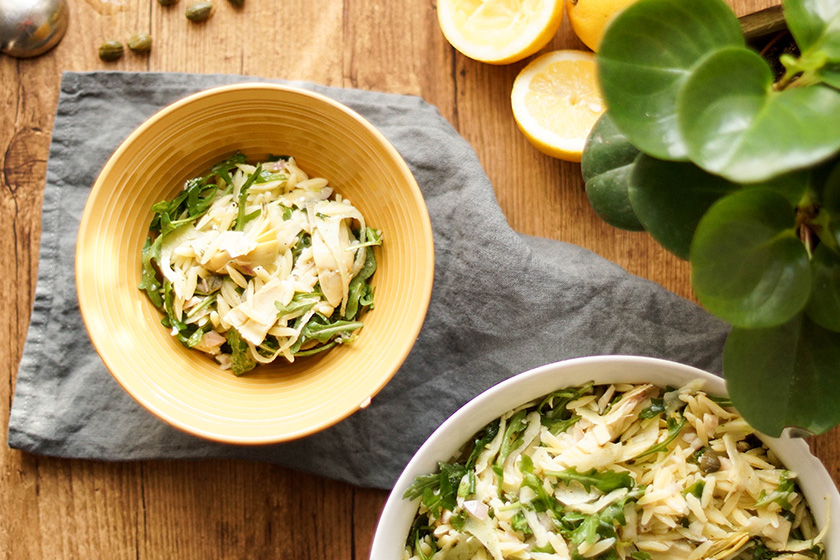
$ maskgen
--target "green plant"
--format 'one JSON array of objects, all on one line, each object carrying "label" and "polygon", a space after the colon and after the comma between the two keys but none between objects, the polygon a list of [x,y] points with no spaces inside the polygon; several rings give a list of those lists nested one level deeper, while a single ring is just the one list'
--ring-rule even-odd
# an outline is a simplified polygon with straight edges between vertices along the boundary
[{"label": "green plant", "polygon": [[833,0],[783,0],[785,20],[800,53],[780,57],[785,72],[776,78],[768,61],[747,45],[735,14],[722,0],[642,0],[621,13],[608,28],[598,55],[599,78],[608,110],[591,132],[583,154],[582,169],[591,205],[605,221],[619,228],[647,231],[663,247],[691,263],[692,286],[701,305],[733,326],[724,347],[723,366],[733,403],[756,429],[773,436],[789,426],[820,434],[840,422],[840,128],[840,3]]}]

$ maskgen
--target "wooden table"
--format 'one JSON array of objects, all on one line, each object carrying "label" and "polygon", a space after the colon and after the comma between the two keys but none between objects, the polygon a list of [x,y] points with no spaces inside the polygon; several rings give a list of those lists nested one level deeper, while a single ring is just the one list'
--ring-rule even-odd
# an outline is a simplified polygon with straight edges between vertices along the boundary
[{"label": "wooden table", "polygon": [[[249,0],[238,10],[223,0],[217,0],[217,13],[205,24],[193,24],[184,19],[185,0],[173,8],[163,8],[154,0],[71,0],[71,23],[65,39],[49,54],[25,61],[0,56],[0,258],[14,275],[0,284],[0,327],[4,333],[0,353],[0,417],[0,556],[8,559],[229,558],[365,559],[387,491],[360,488],[265,464],[231,461],[105,463],[34,456],[8,449],[5,437],[16,372],[24,343],[35,285],[45,167],[62,70],[176,71],[244,74],[423,96],[439,110],[475,148],[493,184],[501,206],[514,230],[582,245],[690,299],[689,266],[663,251],[644,234],[625,233],[607,226],[594,215],[584,193],[579,165],[551,159],[534,150],[516,128],[508,101],[512,82],[525,62],[495,68],[464,58],[449,47],[438,28],[434,1],[382,0]],[[150,32],[156,42],[147,58],[129,53],[116,63],[102,63],[97,56],[97,45],[110,38],[124,40],[138,31]],[[827,465],[835,481],[840,481],[840,431],[813,439],[814,449]],[[582,48],[566,22],[547,49]],[[730,0],[739,15],[778,3],[774,0]]]}]

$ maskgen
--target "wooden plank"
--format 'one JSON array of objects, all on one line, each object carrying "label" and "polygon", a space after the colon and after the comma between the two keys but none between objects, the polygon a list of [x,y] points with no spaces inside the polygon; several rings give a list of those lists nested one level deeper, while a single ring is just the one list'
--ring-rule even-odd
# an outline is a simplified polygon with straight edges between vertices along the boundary
[{"label": "wooden plank", "polygon": [[[514,230],[580,244],[690,299],[689,266],[664,252],[644,234],[621,232],[602,223],[587,204],[578,165],[556,161],[537,152],[515,128],[507,98],[513,80],[524,62],[501,68],[475,63],[455,53],[438,30],[434,2],[383,3],[379,0],[290,0],[281,4],[248,0],[242,10],[218,0],[215,14],[206,24],[192,24],[184,18],[186,0],[166,9],[153,0],[88,0],[70,3],[71,25],[64,41],[50,54],[28,61],[0,58],[0,258],[16,264],[14,282],[0,283],[0,328],[5,340],[0,346],[0,417],[8,421],[14,379],[24,340],[34,289],[45,165],[61,70],[137,70],[235,73],[417,95],[434,104],[474,147]],[[360,488],[274,466],[241,461],[192,461],[105,463],[36,457],[1,447],[0,452],[0,556],[11,559],[112,558],[366,558],[387,491]],[[100,42],[113,38],[125,41],[136,31],[150,31],[155,44],[149,57],[128,53],[117,63],[102,63],[95,52]],[[840,480],[840,433],[836,430],[811,441],[816,453],[827,462],[835,481]],[[559,34],[547,48],[582,48],[565,21]],[[732,0],[739,15],[778,3],[771,0]],[[0,430],[0,443],[5,444],[6,430]]]}]

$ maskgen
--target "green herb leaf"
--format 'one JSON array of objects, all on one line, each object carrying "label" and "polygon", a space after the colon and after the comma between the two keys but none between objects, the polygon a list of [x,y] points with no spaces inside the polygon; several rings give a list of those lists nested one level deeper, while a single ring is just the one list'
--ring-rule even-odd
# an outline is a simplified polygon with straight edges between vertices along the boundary
[{"label": "green herb leaf", "polygon": [[302,331],[302,337],[308,340],[316,340],[321,343],[327,343],[332,339],[339,336],[346,337],[363,326],[363,323],[359,322],[342,321],[340,320],[325,324],[310,321]]},{"label": "green herb leaf", "polygon": [[227,333],[227,342],[231,349],[231,368],[234,374],[238,376],[242,375],[247,372],[256,367],[256,363],[250,355],[247,342],[241,338],[239,332],[234,328],[230,328]]},{"label": "green herb leaf", "polygon": [[295,293],[288,305],[283,305],[279,302],[275,302],[275,306],[278,311],[277,315],[279,319],[283,317],[293,318],[304,314],[317,304],[321,299],[319,295],[314,293]]},{"label": "green herb leaf", "polygon": [[240,190],[237,201],[238,207],[237,217],[234,224],[233,231],[242,231],[248,221],[245,208],[246,204],[248,191],[256,179],[261,174],[262,168],[261,164],[258,164],[254,172],[250,174]]},{"label": "green herb leaf", "polygon": [[653,397],[651,400],[651,405],[643,409],[639,414],[639,419],[648,419],[653,418],[662,414],[667,410],[664,403],[664,399],[660,398]]},{"label": "green herb leaf", "polygon": [[422,496],[424,504],[435,517],[439,518],[443,509],[453,511],[457,503],[457,490],[462,479],[466,474],[466,469],[463,465],[438,462],[439,471],[435,474],[423,475],[416,478],[403,495],[404,499],[412,500]]},{"label": "green herb leaf", "polygon": [[594,469],[584,473],[578,473],[576,469],[574,467],[561,471],[546,471],[546,476],[553,476],[567,485],[571,482],[576,482],[582,485],[588,493],[593,486],[604,493],[608,493],[619,488],[625,488],[632,489],[635,484],[632,478],[628,472],[618,472],[610,470],[602,472],[598,472]]},{"label": "green herb leaf", "polygon": [[229,172],[239,164],[244,164],[247,162],[245,155],[237,151],[233,156],[212,166],[210,170],[211,174],[219,176],[228,185],[232,185],[232,179]]},{"label": "green herb leaf", "polygon": [[632,171],[637,157],[640,153],[615,126],[609,116],[608,112],[598,119],[588,137],[582,154],[581,169],[588,198],[593,208],[601,219],[612,226],[631,231],[639,231],[644,229],[631,206],[628,191]]},{"label": "green herb leaf", "polygon": [[637,159],[632,173],[629,190],[629,198],[636,216],[655,240],[666,249],[684,260],[689,258],[691,242],[698,223],[710,206],[725,195],[738,190],[739,186],[719,177],[710,174],[690,163],[662,161],[643,154]]},{"label": "green herb leaf", "polygon": [[679,419],[672,417],[667,419],[667,434],[665,438],[662,442],[655,444],[634,458],[637,459],[663,451],[666,451],[671,442],[680,434],[686,422],[686,418],[680,415]]},{"label": "green herb leaf", "polygon": [[785,510],[790,510],[792,506],[789,500],[792,493],[796,491],[796,486],[794,480],[790,478],[790,472],[785,470],[781,473],[778,485],[776,489],[768,494],[762,489],[759,500],[755,503],[754,508],[765,507],[771,503],[775,503]]},{"label": "green herb leaf", "polygon": [[498,434],[501,420],[497,419],[484,428],[482,435],[477,439],[475,440],[473,448],[465,464],[466,469],[472,469],[479,455],[486,447],[489,443],[493,441]]},{"label": "green herb leaf", "polygon": [[357,275],[350,281],[348,289],[348,297],[347,304],[345,308],[345,318],[352,320],[356,319],[363,307],[372,305],[373,301],[373,289],[370,285],[369,280],[376,270],[377,264],[373,249],[370,247],[365,247],[365,261],[364,265]]},{"label": "green herb leaf", "polygon": [[158,262],[161,256],[161,247],[163,235],[159,235],[153,243],[148,236],[141,253],[142,271],[141,281],[137,288],[145,291],[152,302],[159,310],[163,305],[163,300],[161,294],[162,288],[162,284],[158,278],[157,272],[153,263]]},{"label": "green herb leaf", "polygon": [[712,53],[692,71],[679,95],[677,106],[680,130],[686,142],[690,159],[708,171],[738,182],[758,182],[779,174],[817,163],[840,149],[840,92],[823,86],[792,88],[781,92],[773,91],[773,74],[767,62],[759,54],[744,48],[726,48]]},{"label": "green herb leaf", "polygon": [[522,485],[530,489],[536,494],[532,500],[531,504],[537,512],[543,512],[550,511],[554,513],[555,517],[559,518],[562,514],[562,508],[554,496],[545,488],[540,480],[534,474],[525,472],[523,475],[523,481]]},{"label": "green herb leaf", "polygon": [[705,481],[701,479],[697,481],[689,487],[682,492],[683,496],[690,494],[697,498],[701,498],[705,487]]},{"label": "green herb leaf", "polygon": [[694,67],[711,52],[729,46],[744,46],[745,42],[737,19],[729,6],[721,0],[643,0],[630,6],[618,14],[607,29],[598,54],[600,83],[611,118],[632,144],[654,157],[671,160],[686,160],[688,149],[677,122],[676,97]]},{"label": "green herb leaf", "polygon": [[696,230],[691,250],[692,283],[701,304],[714,314],[739,327],[764,327],[777,325],[788,320],[805,306],[811,289],[811,275],[807,252],[795,233],[794,210],[783,196],[767,189],[747,189],[730,195],[715,203],[701,220]]},{"label": "green herb leaf", "polygon": [[[773,328],[759,329],[731,329],[724,348],[724,372],[733,404],[753,428],[776,438],[785,427],[793,426],[811,433],[821,433],[840,422],[840,378],[837,374],[837,365],[840,361],[840,334],[820,327],[801,313],[784,324]],[[762,372],[762,379],[773,381],[756,382],[756,371]]]}]

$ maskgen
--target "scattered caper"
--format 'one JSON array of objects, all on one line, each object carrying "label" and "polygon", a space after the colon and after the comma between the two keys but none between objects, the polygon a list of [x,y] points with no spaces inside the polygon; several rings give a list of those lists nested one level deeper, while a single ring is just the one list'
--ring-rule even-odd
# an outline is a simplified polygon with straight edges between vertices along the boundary
[{"label": "scattered caper", "polygon": [[721,467],[721,463],[717,454],[712,449],[707,449],[698,459],[698,465],[701,471],[707,474],[719,471]]},{"label": "scattered caper", "polygon": [[214,10],[214,4],[209,0],[198,0],[189,4],[186,9],[186,15],[187,19],[193,22],[204,22],[211,16]]},{"label": "scattered caper", "polygon": [[162,6],[171,6],[176,4],[179,0],[158,0],[158,3]]},{"label": "scattered caper", "polygon": [[123,55],[124,51],[123,44],[115,40],[110,40],[99,46],[98,55],[101,60],[108,62],[115,61]]},{"label": "scattered caper", "polygon": [[244,0],[229,0],[230,4],[231,4],[237,7],[242,7],[244,4]]},{"label": "scattered caper", "polygon": [[127,43],[130,50],[136,53],[144,54],[150,52],[152,45],[152,39],[150,35],[146,33],[138,33],[130,38]]}]

